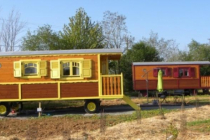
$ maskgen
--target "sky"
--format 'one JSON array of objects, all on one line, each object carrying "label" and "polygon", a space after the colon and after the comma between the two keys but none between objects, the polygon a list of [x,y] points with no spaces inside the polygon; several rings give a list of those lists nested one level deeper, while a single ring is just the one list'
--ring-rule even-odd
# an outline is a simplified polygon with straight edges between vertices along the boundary
[{"label": "sky", "polygon": [[13,8],[21,14],[21,21],[28,23],[26,27],[19,36],[20,39],[25,35],[28,30],[33,31],[42,26],[46,24],[51,25],[53,30],[56,31],[62,30],[64,24],[69,24],[69,18],[75,15],[77,9],[81,7],[84,9],[92,21],[99,22],[103,20],[103,15],[105,11],[115,12],[126,17],[126,23],[129,33],[135,38],[135,42],[139,41],[143,38],[149,38],[150,32],[158,33],[159,38],[163,38],[167,40],[171,39],[175,40],[181,50],[186,50],[188,45],[191,41],[193,39],[201,43],[209,43],[210,33],[210,0],[32,0],[18,0],[14,1],[10,0],[0,0],[0,18],[8,19],[7,18]]}]

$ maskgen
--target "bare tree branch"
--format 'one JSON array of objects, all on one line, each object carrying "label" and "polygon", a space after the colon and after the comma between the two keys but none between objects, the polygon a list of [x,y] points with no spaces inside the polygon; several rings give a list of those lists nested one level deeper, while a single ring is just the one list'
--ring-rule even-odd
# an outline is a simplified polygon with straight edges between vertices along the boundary
[{"label": "bare tree branch", "polygon": [[[26,25],[26,23],[21,22],[20,19],[20,15],[18,11],[17,12],[13,9],[9,15],[8,19],[6,20],[7,19],[2,19],[1,37],[2,42],[2,46],[4,49],[4,51],[10,51],[14,51],[15,45],[17,45],[20,40],[17,40],[17,37],[18,35],[21,31]],[[1,47],[1,49],[0,51],[3,51]]]},{"label": "bare tree branch", "polygon": [[103,31],[105,38],[106,49],[107,48],[120,48],[127,49],[131,47],[133,45],[134,37],[128,35],[128,32],[127,27],[125,22],[126,18],[126,17],[117,13],[113,13],[109,11],[106,11],[104,14],[103,20],[102,23]]}]

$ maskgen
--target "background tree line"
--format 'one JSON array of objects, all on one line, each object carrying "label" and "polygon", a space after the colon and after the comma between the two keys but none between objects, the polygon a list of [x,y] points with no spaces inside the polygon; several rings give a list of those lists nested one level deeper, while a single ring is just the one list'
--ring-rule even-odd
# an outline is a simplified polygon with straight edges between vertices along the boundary
[{"label": "background tree line", "polygon": [[[62,30],[58,32],[53,31],[50,25],[45,25],[37,28],[37,30],[31,31],[29,30],[26,35],[22,38],[21,42],[17,38],[20,32],[26,27],[26,23],[20,21],[20,16],[19,12],[12,10],[10,14],[7,19],[0,19],[2,22],[0,30],[0,51],[15,51],[15,46],[19,43],[19,50],[26,51],[24,50],[29,50],[33,51],[38,50],[56,50],[79,49],[109,48],[111,49],[115,48],[119,48],[123,50],[123,55],[120,61],[109,61],[110,73],[119,73],[123,72],[124,76],[124,82],[125,90],[129,91],[132,90],[132,78],[131,74],[132,72],[131,68],[132,62],[139,62],[162,61],[210,61],[210,44],[208,43],[202,44],[194,40],[191,41],[188,45],[188,50],[179,50],[178,45],[174,39],[167,40],[163,38],[159,38],[158,33],[152,32],[151,33],[149,38],[143,38],[135,43],[135,39],[129,32],[126,25],[126,17],[117,13],[112,12],[108,11],[104,12],[103,20],[100,22],[95,22],[91,21],[91,17],[87,14],[83,8],[79,8],[76,12],[74,16],[69,17],[69,23],[64,25]],[[206,67],[202,67],[201,71],[202,75],[209,75],[210,73],[209,66]]]}]

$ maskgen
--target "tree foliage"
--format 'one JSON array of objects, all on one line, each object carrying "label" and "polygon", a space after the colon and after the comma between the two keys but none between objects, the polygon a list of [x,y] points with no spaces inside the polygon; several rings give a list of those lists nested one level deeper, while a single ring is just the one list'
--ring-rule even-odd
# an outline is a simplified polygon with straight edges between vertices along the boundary
[{"label": "tree foliage", "polygon": [[102,29],[100,25],[98,23],[92,22],[91,23],[91,19],[84,10],[83,8],[79,8],[76,13],[75,16],[69,18],[69,23],[68,25],[64,25],[63,30],[64,31],[60,32],[62,40],[65,41],[66,45],[68,48],[69,49],[84,49],[91,48],[89,49],[97,48],[101,48],[103,47],[103,43],[102,42],[104,38],[102,33]]},{"label": "tree foliage", "polygon": [[30,32],[32,31],[28,31],[26,36],[24,37],[23,38],[21,49],[24,50],[29,50],[33,51],[40,50],[53,50],[62,49],[64,48],[60,39],[59,34],[55,32],[52,30],[50,25],[45,25],[41,27],[39,27],[36,31]]},{"label": "tree foliage", "polygon": [[[183,52],[180,58],[183,61],[210,61],[210,54],[209,56],[210,49],[210,45],[208,44],[202,44],[194,40],[192,40],[188,45],[189,51],[187,52]],[[204,66],[200,68],[201,72],[201,75],[209,75],[210,73],[210,67],[208,66]]]},{"label": "tree foliage", "polygon": [[127,91],[131,91],[133,86],[132,79],[132,62],[152,62],[161,61],[162,59],[160,57],[158,52],[154,47],[150,46],[144,42],[140,42],[135,44],[134,44],[132,48],[126,51],[126,52],[122,57],[120,61],[120,69],[122,73],[123,71],[124,77],[124,89]]}]

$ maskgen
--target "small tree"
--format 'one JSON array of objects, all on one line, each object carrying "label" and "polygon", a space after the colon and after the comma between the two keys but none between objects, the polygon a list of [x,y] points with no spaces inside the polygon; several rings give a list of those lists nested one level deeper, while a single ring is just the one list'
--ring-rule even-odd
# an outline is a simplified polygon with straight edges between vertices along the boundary
[{"label": "small tree", "polygon": [[[210,45],[206,43],[207,44],[202,44],[194,40],[192,40],[188,45],[189,51],[187,52],[182,53],[180,60],[181,59],[183,61],[210,61],[210,54],[209,56],[210,49]],[[210,73],[210,66],[202,66],[200,70],[201,71],[201,75],[209,75]]]},{"label": "small tree", "polygon": [[134,37],[128,34],[128,32],[125,20],[126,20],[126,17],[124,15],[120,15],[117,13],[113,13],[109,11],[105,11],[107,12],[104,12],[104,15],[102,23],[101,22],[103,29],[103,33],[105,37],[104,43],[106,44],[105,48],[119,48],[127,50],[127,49],[132,47],[134,41]]},{"label": "small tree", "polygon": [[163,38],[158,39],[160,38],[159,37],[157,33],[151,32],[150,37],[148,38],[144,38],[143,41],[147,44],[151,46],[156,48],[159,53],[160,57],[164,58],[163,59],[163,61],[177,61],[181,60],[179,59],[180,55],[178,54],[180,54],[180,50],[178,49],[178,45],[175,41],[171,39],[172,40],[167,40]]},{"label": "small tree", "polygon": [[63,30],[64,31],[60,32],[62,40],[66,43],[66,46],[71,49],[84,49],[91,48],[89,49],[98,48],[103,48],[103,43],[102,43],[104,38],[102,33],[102,29],[100,25],[97,23],[91,22],[91,19],[84,10],[83,8],[79,8],[77,11],[75,16],[69,18],[69,23],[68,25],[64,25]]},{"label": "small tree", "polygon": [[32,31],[28,31],[26,36],[24,37],[23,38],[21,49],[24,50],[29,50],[33,51],[38,50],[57,50],[64,49],[64,46],[60,38],[58,33],[57,33],[52,30],[50,25],[47,25],[40,27],[35,31],[31,32]]},{"label": "small tree", "polygon": [[120,69],[122,73],[123,71],[124,77],[124,89],[127,91],[131,91],[133,86],[132,79],[132,62],[151,62],[160,61],[162,60],[159,55],[158,51],[153,47],[150,46],[143,42],[139,42],[139,43],[134,44],[132,48],[127,51],[122,57],[120,61]]}]

